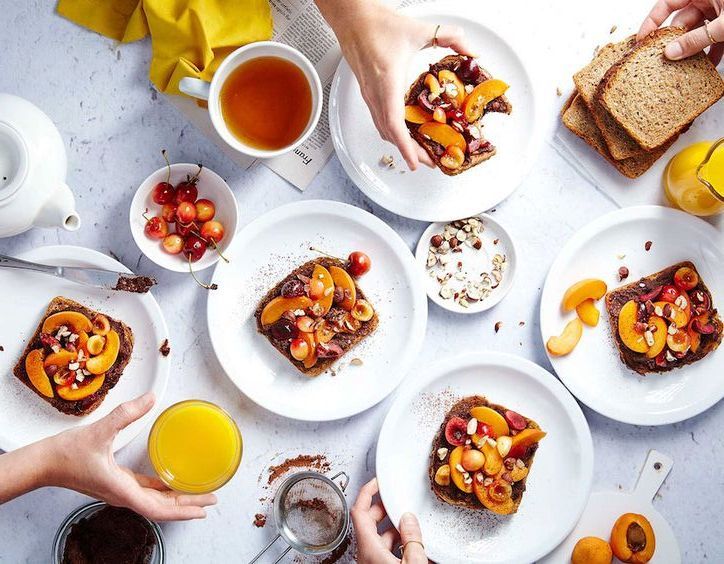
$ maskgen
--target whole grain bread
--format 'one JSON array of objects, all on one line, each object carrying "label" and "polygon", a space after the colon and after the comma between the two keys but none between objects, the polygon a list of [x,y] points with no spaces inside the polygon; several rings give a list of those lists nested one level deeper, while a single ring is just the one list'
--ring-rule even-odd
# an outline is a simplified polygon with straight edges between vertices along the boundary
[{"label": "whole grain bread", "polygon": [[606,72],[629,51],[636,45],[635,35],[615,44],[608,44],[601,48],[591,62],[573,76],[577,91],[581,96],[598,128],[607,147],[610,157],[616,160],[622,160],[645,153],[638,144],[610,115],[595,97],[597,89]]},{"label": "whole grain bread", "polygon": [[641,41],[606,72],[598,87],[595,97],[619,125],[645,150],[653,150],[671,142],[697,117],[724,96],[724,81],[706,55],[702,52],[681,61],[669,61],[664,55],[664,47],[686,31],[680,27],[666,27],[653,32]]},{"label": "whole grain bread", "polygon": [[[296,360],[292,357],[287,343],[278,341],[272,338],[268,327],[264,327],[261,322],[261,315],[264,309],[269,302],[280,295],[282,286],[288,281],[297,280],[297,276],[311,277],[316,264],[326,267],[335,266],[342,268],[346,266],[343,261],[329,257],[324,257],[304,263],[271,288],[257,306],[255,316],[258,332],[266,337],[269,342],[298,370],[308,376],[313,377],[319,375],[330,367],[375,330],[379,322],[376,307],[373,317],[368,321],[362,323],[360,328],[353,333],[341,332],[333,339],[342,349],[344,354],[337,358],[319,358],[314,366],[307,368],[301,362]],[[343,310],[333,306],[325,317],[327,319],[347,313]],[[356,294],[358,299],[367,299],[365,295],[355,281]]]},{"label": "whole grain bread", "polygon": [[132,331],[127,325],[104,314],[110,322],[111,328],[118,333],[120,340],[120,349],[116,360],[111,369],[106,372],[104,381],[99,390],[87,397],[76,401],[68,401],[56,396],[49,398],[41,394],[30,381],[25,368],[25,359],[32,350],[43,347],[40,338],[43,324],[46,318],[53,314],[65,311],[71,311],[80,313],[91,319],[100,313],[68,298],[58,296],[51,301],[41,319],[35,332],[13,370],[14,375],[38,396],[59,411],[66,414],[77,416],[87,415],[96,409],[102,402],[108,393],[118,382],[131,358],[134,342],[134,337]]},{"label": "whole grain bread", "polygon": [[[715,350],[721,342],[724,329],[721,319],[714,308],[710,321],[715,327],[715,333],[708,335],[702,335],[700,347],[696,352],[689,352],[685,357],[663,367],[656,364],[655,359],[647,358],[645,354],[634,352],[624,345],[620,337],[618,329],[618,321],[621,310],[627,302],[649,292],[658,287],[673,283],[674,274],[679,268],[686,267],[693,269],[698,274],[695,265],[690,261],[684,261],[611,291],[606,296],[605,301],[612,333],[622,362],[632,370],[642,375],[665,372],[691,364],[700,360]],[[699,284],[688,295],[692,295],[694,291],[701,291],[707,294],[711,304],[715,304],[711,293],[699,274]]]},{"label": "whole grain bread", "polygon": [[[448,176],[455,176],[489,159],[496,154],[496,149],[492,144],[483,152],[470,155],[466,152],[465,159],[462,166],[457,169],[451,170],[441,165],[441,157],[444,152],[445,148],[432,141],[418,132],[420,125],[406,122],[410,135],[424,148],[438,168]],[[429,72],[436,76],[439,71],[444,69],[456,71],[461,63],[467,57],[460,55],[448,55],[430,66],[428,71],[422,73],[410,87],[405,97],[405,105],[412,105],[417,104],[417,99],[419,95],[426,87],[424,83],[425,77]],[[492,112],[510,114],[512,110],[512,105],[507,97],[503,95],[489,102],[485,109],[486,113]],[[477,83],[492,78],[491,74],[481,67],[481,73]]]},{"label": "whole grain bread", "polygon": [[[445,417],[433,441],[429,461],[429,476],[431,488],[438,499],[446,503],[474,510],[487,510],[474,494],[467,494],[458,489],[451,481],[449,485],[443,486],[436,483],[434,477],[439,467],[448,463],[446,459],[441,461],[437,453],[440,448],[451,448],[445,437],[445,428],[448,421],[453,417],[459,417],[467,421],[470,419],[470,409],[479,406],[486,406],[492,408],[503,416],[508,408],[491,403],[484,396],[468,396],[455,403]],[[525,478],[512,484],[512,498],[514,502],[513,514],[518,510],[525,490],[528,474]],[[534,443],[527,450],[522,459],[530,471],[539,443]],[[533,420],[526,418],[528,424],[526,428],[540,429],[539,425]]]},{"label": "whole grain bread", "polygon": [[663,148],[650,152],[643,152],[639,155],[620,160],[613,159],[609,152],[607,145],[588,108],[579,94],[574,91],[562,110],[561,118],[563,123],[569,130],[582,139],[617,169],[620,173],[629,178],[637,178],[646,172],[664,153],[670,144]]}]

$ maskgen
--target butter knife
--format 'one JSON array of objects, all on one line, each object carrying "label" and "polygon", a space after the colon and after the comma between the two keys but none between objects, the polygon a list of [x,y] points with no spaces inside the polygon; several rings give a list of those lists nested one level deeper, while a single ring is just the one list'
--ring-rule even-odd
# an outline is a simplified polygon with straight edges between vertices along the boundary
[{"label": "butter knife", "polygon": [[130,291],[136,293],[146,293],[156,282],[153,278],[142,276],[136,276],[131,273],[121,273],[108,270],[89,267],[59,266],[48,265],[31,262],[0,254],[0,268],[21,269],[39,272],[68,280],[76,283],[106,290]]}]

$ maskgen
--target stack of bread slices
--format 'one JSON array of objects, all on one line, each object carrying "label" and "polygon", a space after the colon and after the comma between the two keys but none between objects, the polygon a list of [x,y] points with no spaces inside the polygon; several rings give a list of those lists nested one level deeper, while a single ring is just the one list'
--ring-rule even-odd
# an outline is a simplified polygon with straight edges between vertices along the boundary
[{"label": "stack of bread slices", "polygon": [[686,30],[676,27],[668,27],[657,30],[639,42],[632,36],[618,43],[605,45],[596,54],[593,61],[573,76],[576,89],[563,107],[562,120],[566,127],[584,140],[626,177],[635,178],[647,171],[691,124],[695,119],[724,96],[724,81],[714,66],[703,52],[683,60],[674,62],[664,58],[665,46]]}]

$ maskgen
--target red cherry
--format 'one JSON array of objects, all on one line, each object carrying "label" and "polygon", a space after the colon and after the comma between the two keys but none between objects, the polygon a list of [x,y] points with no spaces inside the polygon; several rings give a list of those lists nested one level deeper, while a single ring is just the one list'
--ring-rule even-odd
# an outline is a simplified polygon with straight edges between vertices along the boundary
[{"label": "red cherry", "polygon": [[150,237],[156,239],[163,239],[167,235],[169,231],[167,222],[163,218],[158,216],[155,216],[149,219],[148,218],[144,229],[145,233]]},{"label": "red cherry", "polygon": [[467,438],[467,422],[459,417],[452,417],[447,423],[445,429],[445,438],[450,445],[456,446],[460,446],[464,445]]},{"label": "red cherry", "polygon": [[681,267],[674,273],[674,283],[677,288],[686,291],[694,289],[699,283],[699,277],[696,271],[688,267]]},{"label": "red cherry", "polygon": [[498,437],[494,430],[491,426],[485,423],[479,422],[477,427],[476,434],[483,436],[487,436],[494,439]]},{"label": "red cherry", "polygon": [[184,238],[191,234],[199,234],[199,225],[195,222],[191,222],[187,224],[182,224],[177,221],[175,228],[175,232],[179,235]]},{"label": "red cherry", "polygon": [[679,296],[680,292],[675,286],[671,285],[665,285],[662,290],[659,299],[666,302],[674,303]]},{"label": "red cherry", "polygon": [[193,234],[189,234],[184,241],[183,253],[191,262],[195,262],[202,258],[205,253],[207,246],[205,241],[199,237]]},{"label": "red cherry", "polygon": [[214,218],[215,214],[215,206],[214,202],[208,199],[200,199],[195,202],[197,213],[197,220],[202,223],[205,222],[210,221]]},{"label": "red cherry", "polygon": [[187,175],[187,179],[179,183],[176,188],[175,203],[187,202],[194,203],[198,196],[198,190],[197,185],[202,168],[199,164],[199,169],[193,177]]},{"label": "red cherry", "polygon": [[174,202],[164,204],[161,211],[161,215],[166,222],[171,223],[176,222],[176,212],[177,206]]},{"label": "red cherry", "polygon": [[527,426],[527,422],[525,418],[519,414],[511,410],[507,410],[504,415],[509,427],[515,430],[519,431],[525,429]]},{"label": "red cherry", "polygon": [[224,235],[224,229],[223,224],[217,221],[207,221],[202,225],[201,230],[201,237],[208,241],[212,241],[217,244],[223,239]]},{"label": "red cherry", "polygon": [[349,254],[347,265],[347,271],[353,276],[358,277],[367,273],[371,267],[371,261],[368,255],[360,251],[356,251]]},{"label": "red cherry", "polygon": [[187,224],[193,222],[196,218],[196,208],[194,204],[186,201],[183,201],[178,204],[176,211],[176,215],[177,219],[180,223]]},{"label": "red cherry", "polygon": [[162,243],[162,247],[167,253],[175,255],[181,253],[184,247],[184,239],[177,234],[169,234],[164,237]]},{"label": "red cherry", "polygon": [[155,203],[161,205],[169,203],[173,201],[175,196],[176,191],[173,185],[167,182],[161,182],[156,184],[153,190],[152,198]]}]

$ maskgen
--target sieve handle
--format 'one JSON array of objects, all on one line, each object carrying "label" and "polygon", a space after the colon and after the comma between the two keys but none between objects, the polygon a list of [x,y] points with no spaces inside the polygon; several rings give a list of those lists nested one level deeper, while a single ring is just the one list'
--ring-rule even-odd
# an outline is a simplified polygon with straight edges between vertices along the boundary
[{"label": "sieve handle", "polygon": [[278,564],[286,555],[292,548],[291,546],[287,546],[287,547],[274,562],[273,564]]},{"label": "sieve handle", "polygon": [[341,471],[336,474],[330,478],[333,481],[342,476],[342,480],[340,482],[340,487],[343,492],[345,492],[350,480],[349,476],[343,471]]},{"label": "sieve handle", "polygon": [[[248,564],[254,564],[263,555],[268,551],[277,540],[281,538],[281,534],[277,534],[277,536],[272,539]],[[274,564],[276,564],[291,550],[291,546],[287,546],[286,550],[281,554]]]}]

